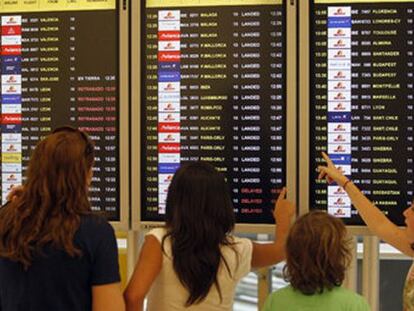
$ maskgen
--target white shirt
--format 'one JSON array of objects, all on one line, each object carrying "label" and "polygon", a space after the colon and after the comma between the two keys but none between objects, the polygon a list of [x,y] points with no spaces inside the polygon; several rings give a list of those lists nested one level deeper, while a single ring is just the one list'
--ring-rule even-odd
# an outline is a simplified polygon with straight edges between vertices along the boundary
[{"label": "white shirt", "polygon": [[414,309],[414,261],[407,274],[407,275],[404,287],[403,296],[403,310],[406,311],[413,311]]},{"label": "white shirt", "polygon": [[[193,305],[187,308],[185,306],[189,293],[180,282],[173,269],[171,251],[171,245],[169,237],[165,240],[162,267],[162,269],[152,285],[148,298],[147,311],[154,311],[192,310],[203,311],[228,311],[232,310],[234,296],[236,286],[240,279],[244,277],[251,270],[252,248],[253,250],[252,242],[248,239],[231,236],[230,239],[235,243],[233,247],[236,250],[237,254],[228,246],[222,246],[222,253],[231,271],[231,277],[223,263],[219,267],[217,279],[221,289],[222,299],[221,303],[216,286],[213,284],[207,296],[201,303]],[[161,243],[163,237],[166,233],[165,228],[158,228],[150,231],[147,235],[153,235]]]}]

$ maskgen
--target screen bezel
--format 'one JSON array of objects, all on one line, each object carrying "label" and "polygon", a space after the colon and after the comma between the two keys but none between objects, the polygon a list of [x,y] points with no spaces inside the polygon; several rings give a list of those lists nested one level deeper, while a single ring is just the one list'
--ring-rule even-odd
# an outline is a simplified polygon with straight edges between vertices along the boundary
[{"label": "screen bezel", "polygon": [[[119,172],[117,172],[118,178],[118,192],[117,190],[119,208],[117,220],[109,221],[112,226],[117,230],[129,230],[129,138],[129,112],[128,83],[129,79],[128,62],[128,51],[129,11],[124,5],[123,0],[117,0],[114,12],[118,26],[117,32],[116,51],[116,59],[114,64],[117,69],[116,75],[118,76],[117,86],[118,88],[118,108],[117,115],[119,119],[117,120],[118,132],[118,166]],[[33,13],[41,13],[44,11],[34,9]],[[32,11],[19,12],[21,14],[30,14]],[[3,14],[13,14],[8,11]]]},{"label": "screen bezel", "polygon": [[119,100],[119,126],[118,130],[119,136],[119,150],[118,154],[119,168],[119,215],[120,219],[117,221],[109,221],[115,230],[120,230],[127,231],[129,228],[129,208],[130,204],[129,193],[129,168],[129,113],[129,61],[128,57],[129,53],[129,8],[124,6],[124,0],[118,0],[117,8],[118,16],[118,28],[119,32],[118,43],[119,51],[118,56],[119,72],[118,70]]},{"label": "screen bezel", "polygon": [[[311,166],[310,161],[310,108],[311,100],[310,96],[311,92],[311,87],[310,83],[311,79],[311,45],[311,13],[311,9],[315,5],[314,0],[301,2],[299,10],[299,43],[300,47],[299,52],[299,77],[306,77],[305,83],[299,83],[299,138],[299,150],[300,155],[299,166],[299,202],[301,215],[306,213],[310,210],[310,170],[315,168]],[[346,224],[349,233],[355,235],[373,235],[366,225],[352,225]],[[341,1],[344,3],[347,1]]]},{"label": "screen bezel", "polygon": [[[141,127],[141,67],[141,48],[143,41],[133,39],[138,38],[143,39],[141,30],[142,24],[141,18],[144,13],[143,5],[145,1],[133,1],[131,9],[131,50],[132,54],[131,59],[132,68],[131,85],[131,101],[132,105],[131,109],[132,115],[131,127],[132,131],[131,136],[132,141],[131,146],[132,150],[131,163],[132,172],[131,181],[132,191],[131,196],[132,200],[131,208],[132,230],[147,229],[162,226],[165,222],[157,221],[146,221],[141,219]],[[296,128],[296,6],[290,4],[285,0],[284,4],[286,15],[286,43],[285,52],[287,57],[286,60],[286,117],[286,185],[289,191],[288,195],[288,199],[294,202],[296,201],[296,137],[297,133]],[[261,233],[274,233],[274,224],[258,224],[236,223],[236,231],[240,232]]]}]

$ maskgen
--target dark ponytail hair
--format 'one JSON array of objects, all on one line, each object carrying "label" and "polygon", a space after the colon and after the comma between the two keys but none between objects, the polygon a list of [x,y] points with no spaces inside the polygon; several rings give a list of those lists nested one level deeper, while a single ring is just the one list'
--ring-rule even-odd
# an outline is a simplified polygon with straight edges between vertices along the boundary
[{"label": "dark ponytail hair", "polygon": [[175,174],[169,188],[166,205],[166,221],[167,233],[162,242],[163,250],[166,237],[170,236],[173,260],[173,267],[181,283],[189,292],[189,296],[186,302],[186,307],[202,301],[208,294],[212,285],[216,286],[221,298],[221,293],[217,278],[217,273],[222,260],[227,270],[231,276],[230,270],[221,252],[221,245],[233,245],[227,236],[234,229],[235,218],[229,190],[224,178],[213,166],[202,162],[196,162],[181,166]]}]

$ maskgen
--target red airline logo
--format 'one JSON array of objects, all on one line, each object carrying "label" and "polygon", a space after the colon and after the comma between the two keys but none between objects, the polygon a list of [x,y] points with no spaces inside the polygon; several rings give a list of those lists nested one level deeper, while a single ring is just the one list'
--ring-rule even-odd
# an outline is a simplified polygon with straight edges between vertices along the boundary
[{"label": "red airline logo", "polygon": [[179,153],[180,151],[180,143],[161,143],[159,144],[158,145],[158,149],[159,153]]},{"label": "red airline logo", "polygon": [[1,30],[2,35],[21,35],[21,26],[3,26],[2,25]]},{"label": "red airline logo", "polygon": [[180,32],[178,31],[162,31],[158,32],[158,40],[161,41],[176,41],[180,40]]},{"label": "red airline logo", "polygon": [[1,55],[21,55],[21,46],[19,45],[15,46],[9,45],[11,46],[2,46],[1,51]]},{"label": "red airline logo", "polygon": [[171,133],[175,133],[180,132],[180,123],[176,122],[178,123],[159,123],[158,126],[158,132],[163,133],[169,132]]},{"label": "red airline logo", "polygon": [[179,62],[180,60],[180,52],[178,51],[172,51],[170,52],[159,52],[158,55],[158,61],[161,62]]},{"label": "red airline logo", "polygon": [[2,114],[2,124],[21,124],[21,114]]}]

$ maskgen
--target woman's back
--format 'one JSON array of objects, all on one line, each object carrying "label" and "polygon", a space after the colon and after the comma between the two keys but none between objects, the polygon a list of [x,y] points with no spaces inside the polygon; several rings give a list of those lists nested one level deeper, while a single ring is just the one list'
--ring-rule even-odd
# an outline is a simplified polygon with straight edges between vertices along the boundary
[{"label": "woman's back", "polygon": [[[217,287],[213,285],[205,299],[200,303],[185,307],[185,304],[188,298],[188,291],[180,282],[173,268],[171,252],[171,243],[169,238],[165,239],[161,271],[155,280],[151,288],[148,299],[148,311],[167,310],[195,310],[199,311],[232,310],[233,300],[236,286],[239,280],[243,277],[250,271],[252,251],[252,244],[250,240],[235,237],[231,237],[230,241],[234,242],[233,246],[222,246],[221,251],[228,265],[231,275],[230,275],[222,261],[220,265],[217,276],[218,283],[220,287],[222,298],[221,302]],[[161,228],[152,230],[149,234],[154,236],[161,243],[166,233],[166,229]]]},{"label": "woman's back", "polygon": [[112,227],[104,220],[96,216],[90,215],[81,217],[80,225],[74,236],[74,245],[81,250],[82,255],[73,257],[69,255],[62,249],[57,249],[49,245],[44,247],[41,254],[35,256],[29,268],[25,271],[22,264],[0,257],[0,310],[26,311],[35,310],[83,311],[92,309],[92,286],[119,282],[120,280],[117,257],[117,249],[115,236]]},{"label": "woman's back", "polygon": [[[283,259],[285,239],[294,210],[293,205],[285,200],[286,189],[283,189],[277,201],[274,214],[278,222],[278,226],[276,230],[277,242],[262,246],[247,239],[238,239],[231,235],[235,222],[234,209],[229,190],[224,177],[212,166],[203,162],[195,162],[182,165],[175,173],[169,186],[166,204],[166,219],[165,228],[151,231],[143,244],[135,270],[124,294],[128,311],[142,310],[145,298],[149,292],[149,310],[157,311],[162,310],[231,310],[236,284],[252,268],[273,264]],[[282,216],[282,210],[286,210],[286,216]]]}]

